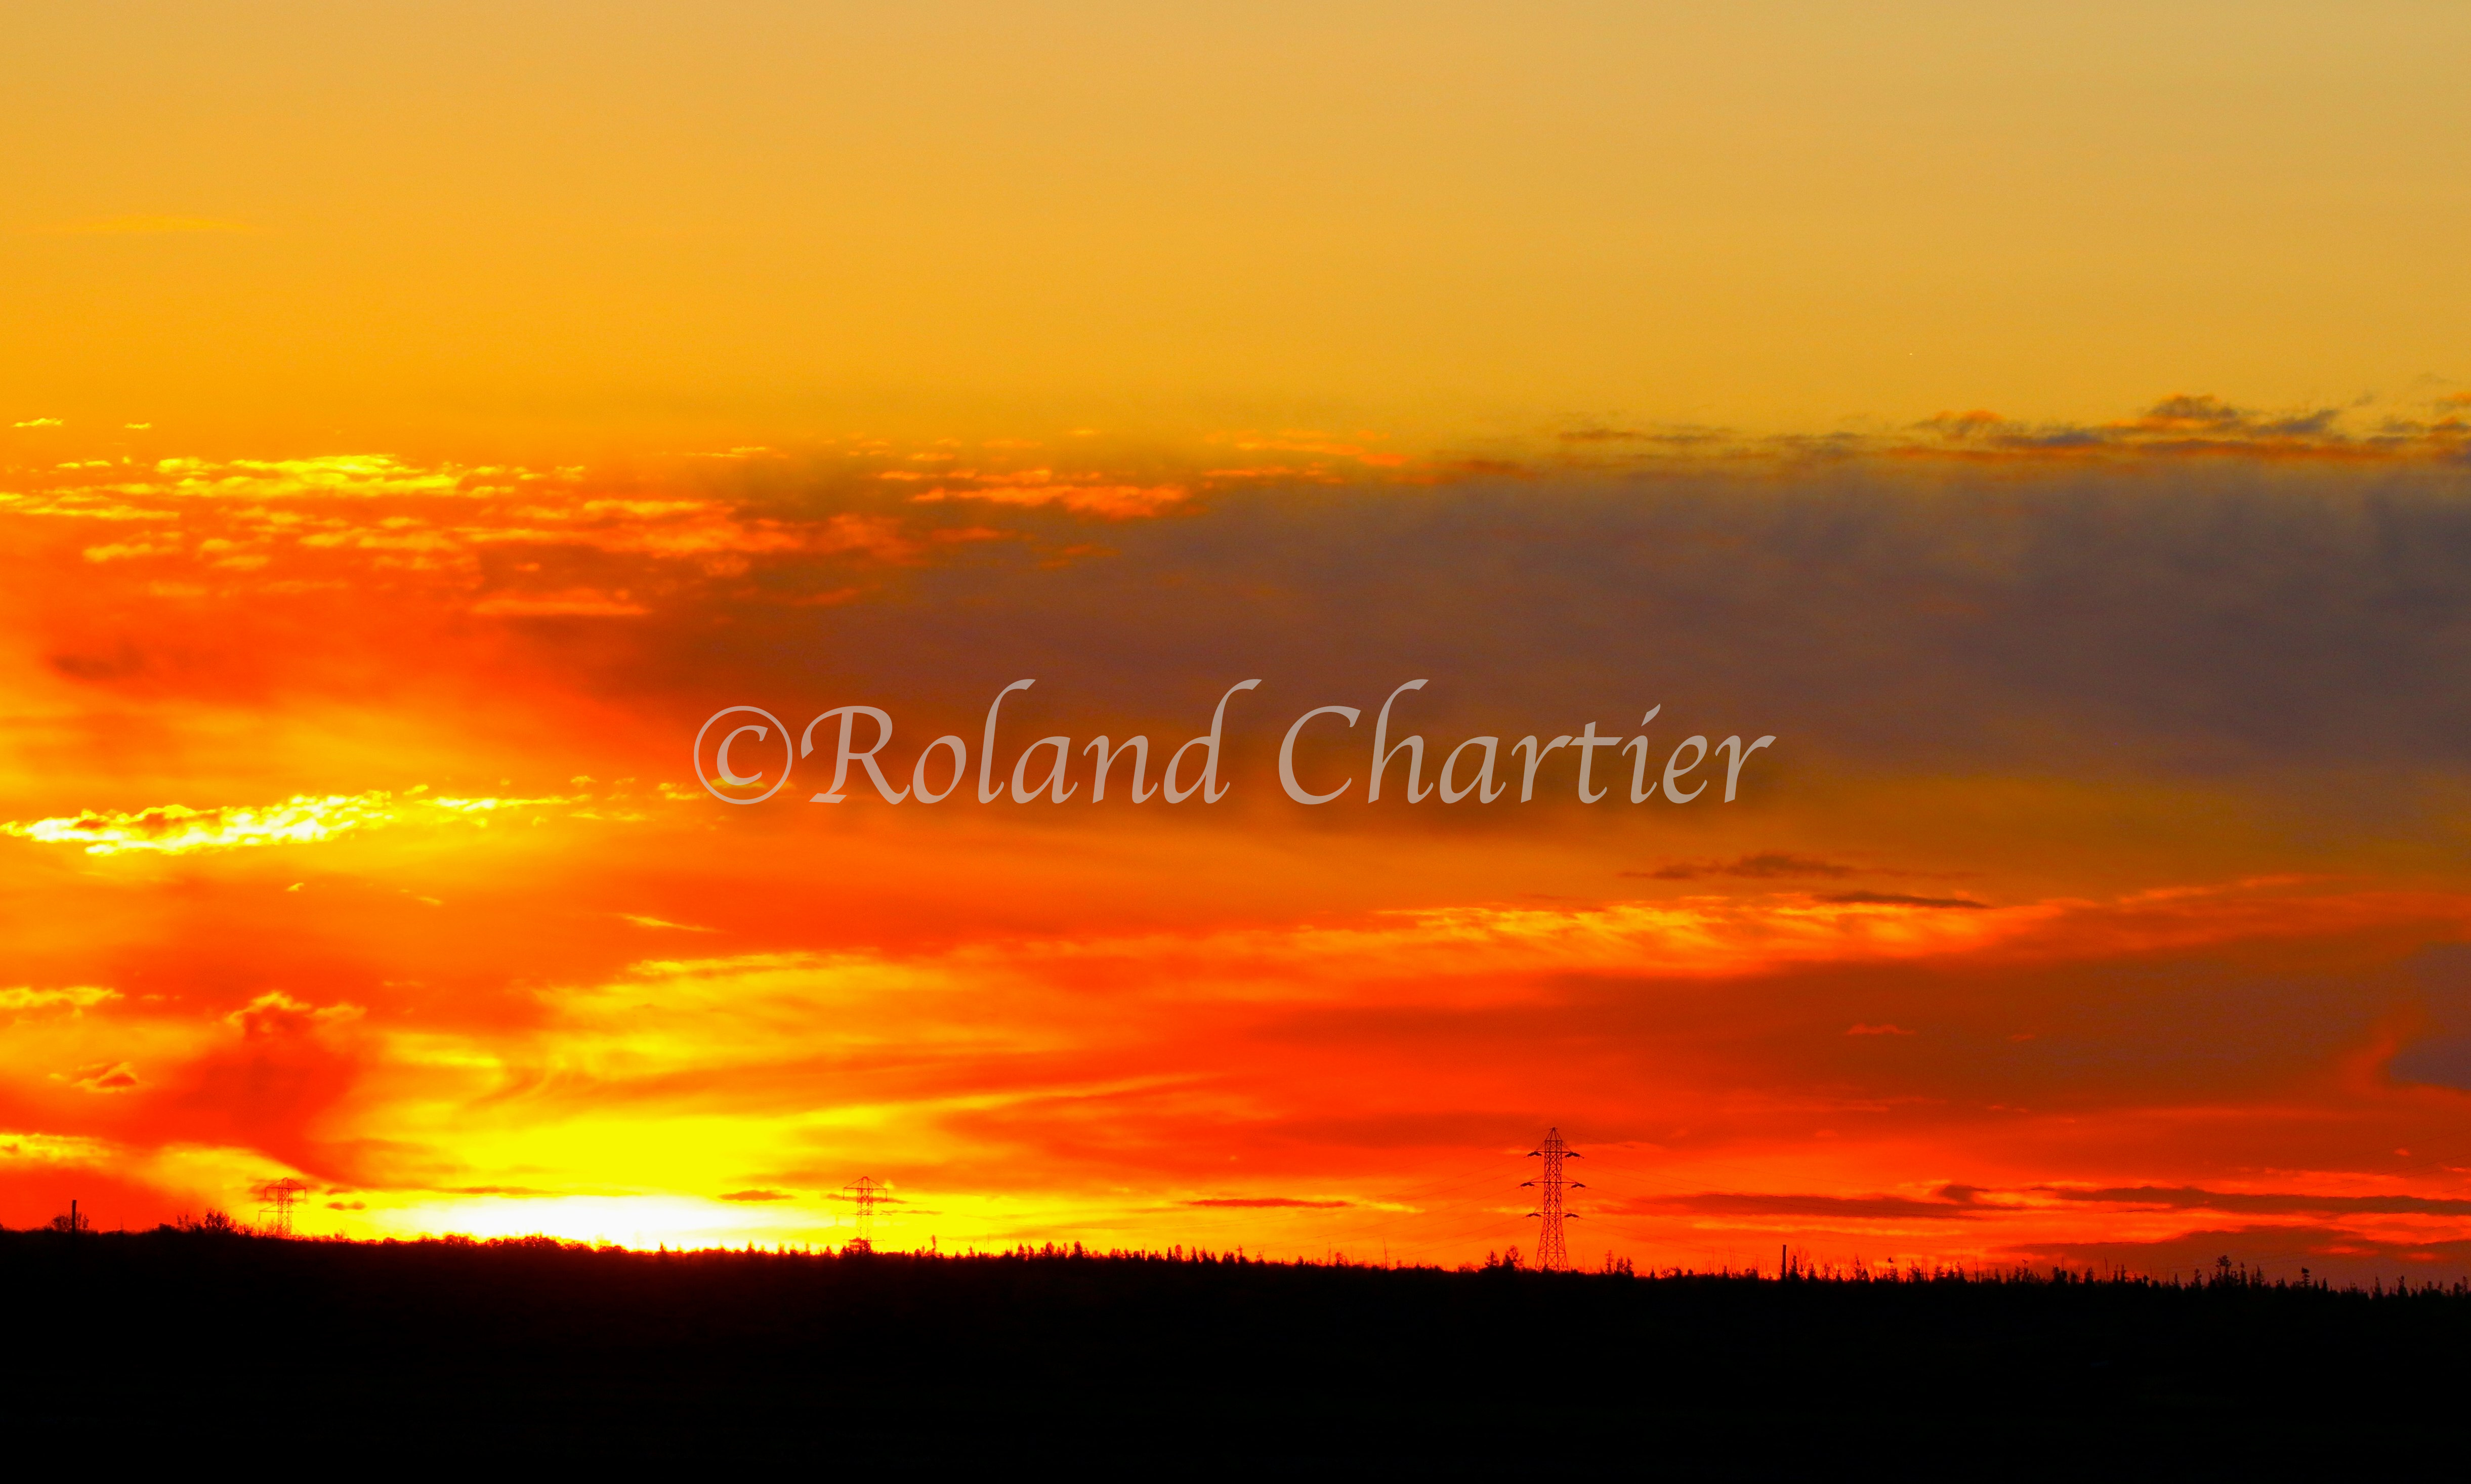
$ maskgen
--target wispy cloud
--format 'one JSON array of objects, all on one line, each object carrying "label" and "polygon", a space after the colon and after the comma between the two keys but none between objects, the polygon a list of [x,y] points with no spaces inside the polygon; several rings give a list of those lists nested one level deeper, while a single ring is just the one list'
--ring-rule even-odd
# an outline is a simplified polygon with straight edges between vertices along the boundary
[{"label": "wispy cloud", "polygon": [[318,843],[359,831],[411,822],[482,821],[496,813],[584,803],[584,796],[523,798],[423,796],[419,790],[399,794],[387,789],[355,795],[295,796],[279,804],[199,809],[174,804],[129,812],[98,811],[35,820],[0,822],[0,834],[40,842],[82,846],[86,854],[106,856],[134,851],[175,854],[271,845]]},{"label": "wispy cloud", "polygon": [[2174,393],[2129,416],[2098,423],[2012,417],[1986,408],[1945,412],[1903,428],[1808,435],[1760,436],[1701,425],[1625,427],[1592,424],[1561,432],[1542,465],[1683,467],[1730,464],[1938,460],[2063,466],[2235,459],[2338,463],[2423,462],[2459,458],[2471,449],[2471,420],[2462,416],[2460,395],[2377,408],[2316,406],[2271,410],[2245,407],[2207,393]]},{"label": "wispy cloud", "polygon": [[1856,866],[1780,852],[1761,852],[1726,860],[1706,860],[1675,862],[1650,870],[1626,870],[1616,873],[1620,877],[1659,880],[1684,881],[1715,876],[1758,880],[1804,878],[1840,878],[1854,875]]},{"label": "wispy cloud", "polygon": [[121,999],[118,991],[105,986],[81,985],[53,988],[19,987],[0,989],[0,1010],[22,1011],[60,1007],[82,1008]]},{"label": "wispy cloud", "polygon": [[583,587],[546,593],[498,595],[474,603],[471,611],[478,615],[491,617],[633,617],[647,615],[651,610],[632,600],[624,590],[607,594]]},{"label": "wispy cloud", "polygon": [[261,499],[305,496],[484,495],[516,487],[526,475],[495,468],[473,469],[454,464],[421,465],[386,454],[350,454],[277,459],[208,459],[191,457],[164,458],[153,464],[153,488],[165,493]]},{"label": "wispy cloud", "polygon": [[[913,503],[930,504],[950,501],[976,501],[1027,507],[1056,506],[1076,513],[1115,519],[1129,519],[1154,515],[1191,497],[1190,487],[1172,483],[1147,484],[1109,482],[1102,478],[1059,478],[1044,468],[1006,475],[935,475],[945,481],[974,480],[971,484],[946,483],[910,497]],[[884,479],[913,479],[921,477],[906,471],[888,471]]]},{"label": "wispy cloud", "polygon": [[96,1064],[79,1069],[64,1079],[72,1085],[89,1093],[108,1095],[132,1091],[141,1084],[130,1063],[123,1062]]},{"label": "wispy cloud", "polygon": [[1835,905],[1869,905],[1937,909],[1987,910],[1987,904],[1966,898],[1926,896],[1869,891],[1850,891],[1822,895],[1819,900]]},{"label": "wispy cloud", "polygon": [[87,1137],[31,1131],[0,1131],[0,1160],[45,1165],[84,1165],[102,1162],[118,1152],[116,1145],[108,1141]]},{"label": "wispy cloud", "polygon": [[2086,424],[2012,419],[1986,410],[1941,413],[1915,426],[1910,439],[1889,441],[1885,451],[1895,455],[2060,459],[2127,456],[2146,458],[2231,457],[2335,461],[2447,457],[2471,448],[2471,427],[2458,418],[2415,419],[2389,413],[2363,427],[2344,408],[2318,407],[2272,411],[2240,407],[2214,395],[2179,393],[2162,398],[2135,416],[2104,423]]},{"label": "wispy cloud", "polygon": [[695,933],[713,933],[719,930],[668,921],[655,916],[631,913],[619,913],[622,919],[644,929],[682,931]]},{"label": "wispy cloud", "polygon": [[2419,1196],[2401,1193],[2364,1195],[2285,1191],[2226,1191],[2189,1187],[2142,1186],[2089,1189],[2050,1189],[2047,1193],[2065,1202],[2168,1211],[2205,1211],[2255,1214],[2395,1214],[2471,1215],[2471,1199]]},{"label": "wispy cloud", "polygon": [[1665,1211],[1743,1217],[1804,1217],[1869,1220],[1977,1220],[1985,1212],[1969,1202],[1924,1199],[1889,1195],[1839,1195],[1813,1193],[1711,1192],[1658,1198],[1645,1198],[1622,1204],[1630,1212]]},{"label": "wispy cloud", "polygon": [[1318,1199],[1280,1196],[1258,1196],[1254,1197],[1219,1197],[1189,1199],[1180,1203],[1188,1207],[1251,1209],[1307,1209],[1321,1210],[1350,1208],[1355,1203],[1341,1199]]}]

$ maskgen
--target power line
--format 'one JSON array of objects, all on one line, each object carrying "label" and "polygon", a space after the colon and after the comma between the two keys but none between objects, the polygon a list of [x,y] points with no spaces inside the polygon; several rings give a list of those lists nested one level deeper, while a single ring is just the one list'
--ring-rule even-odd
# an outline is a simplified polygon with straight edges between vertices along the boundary
[{"label": "power line", "polygon": [[1528,1213],[1541,1220],[1535,1261],[1537,1268],[1551,1271],[1566,1270],[1568,1263],[1564,1229],[1564,1188],[1584,1189],[1583,1183],[1565,1181],[1563,1174],[1563,1159],[1581,1157],[1563,1142],[1556,1127],[1549,1129],[1541,1147],[1529,1153],[1545,1161],[1540,1179],[1521,1183],[1523,1188],[1535,1188],[1540,1191],[1539,1210]]},{"label": "power line", "polygon": [[871,1252],[874,1206],[879,1197],[880,1186],[872,1177],[862,1175],[852,1185],[844,1188],[854,1204],[854,1220],[855,1236],[845,1246],[845,1251]]},{"label": "power line", "polygon": [[294,1207],[302,1196],[312,1192],[313,1188],[297,1179],[288,1178],[263,1183],[253,1188],[253,1193],[258,1199],[262,1226],[269,1235],[287,1238],[294,1236]]}]

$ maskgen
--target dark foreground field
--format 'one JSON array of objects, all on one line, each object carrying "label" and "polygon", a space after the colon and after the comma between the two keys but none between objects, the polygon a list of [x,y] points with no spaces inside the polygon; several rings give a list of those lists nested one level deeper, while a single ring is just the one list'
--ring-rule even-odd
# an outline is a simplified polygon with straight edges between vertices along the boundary
[{"label": "dark foreground field", "polygon": [[779,1460],[824,1471],[953,1460],[1016,1468],[1041,1460],[1105,1474],[1327,1465],[1730,1476],[1871,1472],[1977,1477],[2318,1467],[2335,1476],[2437,1444],[2456,1428],[2471,1369],[2471,1293],[2360,1294],[2227,1281],[2199,1288],[2026,1278],[1903,1283],[1403,1270],[1048,1254],[965,1258],[592,1251],[547,1242],[359,1244],[168,1232],[140,1235],[0,1232],[0,1308],[6,1327],[0,1432],[18,1457],[64,1450],[96,1466],[172,1454],[363,1469],[428,1459],[699,1465]]}]

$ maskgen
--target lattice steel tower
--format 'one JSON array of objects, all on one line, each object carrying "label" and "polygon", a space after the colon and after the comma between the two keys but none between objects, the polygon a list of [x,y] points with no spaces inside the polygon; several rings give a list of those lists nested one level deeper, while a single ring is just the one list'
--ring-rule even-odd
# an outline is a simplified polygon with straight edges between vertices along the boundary
[{"label": "lattice steel tower", "polygon": [[287,1238],[294,1236],[293,1207],[302,1196],[312,1192],[312,1187],[295,1178],[262,1183],[252,1189],[258,1200],[262,1227],[271,1235]]},{"label": "lattice steel tower", "polygon": [[1565,1270],[1568,1266],[1564,1229],[1564,1190],[1584,1188],[1583,1183],[1565,1181],[1562,1161],[1580,1157],[1577,1151],[1569,1149],[1553,1127],[1541,1146],[1528,1155],[1545,1161],[1539,1179],[1522,1183],[1522,1187],[1539,1189],[1539,1209],[1527,1214],[1541,1218],[1534,1266],[1543,1270]]},{"label": "lattice steel tower", "polygon": [[855,1237],[844,1248],[849,1251],[871,1252],[874,1206],[881,1187],[872,1177],[862,1176],[845,1190],[854,1205]]}]

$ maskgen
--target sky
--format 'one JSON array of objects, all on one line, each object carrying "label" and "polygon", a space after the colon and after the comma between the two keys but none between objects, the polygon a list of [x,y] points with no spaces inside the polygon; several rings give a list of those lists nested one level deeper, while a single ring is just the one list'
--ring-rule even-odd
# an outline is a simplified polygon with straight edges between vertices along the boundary
[{"label": "sky", "polygon": [[259,1214],[255,1186],[300,1180],[308,1234],[539,1233],[634,1244],[846,1243],[859,1176],[884,1183],[876,1243],[960,1250],[1048,1241],[1456,1264],[1537,1240],[1530,1151],[1555,1127],[1577,1150],[1572,1259],[1667,1266],[2062,1262],[2170,1273],[2234,1260],[2342,1278],[2471,1273],[2471,306],[2466,16],[2441,5],[1900,6],[31,5],[0,28],[0,1224]]}]

